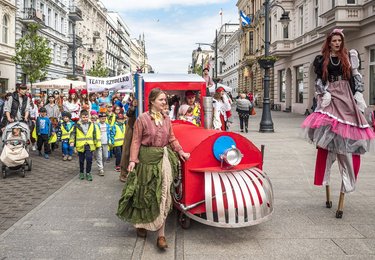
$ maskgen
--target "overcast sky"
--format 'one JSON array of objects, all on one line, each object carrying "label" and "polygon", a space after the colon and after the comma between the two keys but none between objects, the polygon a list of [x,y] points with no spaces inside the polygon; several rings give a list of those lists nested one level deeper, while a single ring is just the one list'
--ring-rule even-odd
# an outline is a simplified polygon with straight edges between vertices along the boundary
[{"label": "overcast sky", "polygon": [[156,73],[187,73],[187,69],[191,61],[191,52],[198,47],[195,43],[199,42],[208,43],[212,43],[215,36],[215,30],[220,29],[221,23],[221,19],[219,13],[222,8],[223,12],[223,23],[239,23],[238,11],[235,0],[101,0],[108,10],[119,12],[130,30],[131,38],[138,38],[140,34],[144,33],[146,44],[146,51],[148,55],[149,63],[154,69]]}]

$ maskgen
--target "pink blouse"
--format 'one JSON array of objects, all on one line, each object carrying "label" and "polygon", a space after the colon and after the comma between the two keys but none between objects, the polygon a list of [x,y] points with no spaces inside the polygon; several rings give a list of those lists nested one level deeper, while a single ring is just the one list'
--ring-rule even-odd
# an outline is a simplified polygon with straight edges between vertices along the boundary
[{"label": "pink blouse", "polygon": [[133,131],[133,136],[131,145],[130,150],[130,161],[139,163],[138,156],[141,145],[147,146],[160,147],[164,147],[170,144],[172,149],[176,152],[181,153],[183,152],[182,148],[179,143],[174,134],[171,124],[170,118],[164,115],[163,125],[156,126],[155,122],[154,122],[149,113],[150,112],[145,112],[138,117],[135,123]]}]

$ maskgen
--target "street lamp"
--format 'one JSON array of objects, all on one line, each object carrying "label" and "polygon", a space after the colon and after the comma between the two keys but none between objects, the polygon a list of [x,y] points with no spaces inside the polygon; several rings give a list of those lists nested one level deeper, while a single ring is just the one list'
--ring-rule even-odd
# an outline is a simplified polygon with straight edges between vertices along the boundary
[{"label": "street lamp", "polygon": [[[214,71],[215,75],[215,79],[214,77],[213,80],[215,83],[215,88],[216,90],[218,81],[217,72],[217,68],[218,50],[218,43],[217,38],[218,34],[216,29],[215,36],[215,44],[201,43],[195,43],[199,45],[199,46],[197,50],[199,52],[203,51],[202,50],[200,47],[200,45],[205,45],[209,46],[215,50],[215,67]],[[203,75],[203,64],[202,66],[202,77]]]},{"label": "street lamp", "polygon": [[[260,124],[260,132],[274,132],[274,129],[271,115],[270,106],[269,87],[270,89],[270,78],[269,71],[271,67],[274,67],[272,61],[270,64],[262,66],[262,64],[260,64],[263,69],[264,67],[264,92],[263,103],[262,116]],[[278,5],[279,4],[274,4],[270,7],[270,0],[265,0],[263,6],[264,4],[265,18],[265,51],[264,60],[266,60],[269,55],[270,40],[269,33],[270,35],[269,20],[269,12],[271,7],[275,6],[279,7],[283,9],[283,13],[279,21],[281,22],[283,27],[287,27],[290,21],[289,15],[282,6]]]}]

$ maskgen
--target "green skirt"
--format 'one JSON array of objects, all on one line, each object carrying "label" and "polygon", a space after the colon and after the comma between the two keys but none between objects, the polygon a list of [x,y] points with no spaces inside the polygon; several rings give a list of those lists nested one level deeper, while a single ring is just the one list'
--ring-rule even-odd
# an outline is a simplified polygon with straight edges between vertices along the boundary
[{"label": "green skirt", "polygon": [[[141,146],[139,154],[139,163],[136,165],[135,170],[129,173],[127,181],[123,189],[122,195],[119,201],[117,216],[124,221],[134,224],[149,223],[154,221],[160,215],[160,206],[162,191],[161,187],[162,181],[162,160],[164,152],[164,147],[149,147]],[[172,169],[172,181],[177,176],[178,170],[178,164],[179,160],[175,152],[168,148],[168,156]],[[171,186],[171,191],[174,189]]]}]

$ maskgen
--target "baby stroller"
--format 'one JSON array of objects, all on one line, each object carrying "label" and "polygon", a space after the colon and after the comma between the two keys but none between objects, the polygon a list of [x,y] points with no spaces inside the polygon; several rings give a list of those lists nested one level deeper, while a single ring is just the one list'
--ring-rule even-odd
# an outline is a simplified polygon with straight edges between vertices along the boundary
[{"label": "baby stroller", "polygon": [[16,171],[21,170],[21,176],[25,177],[26,174],[25,171],[31,171],[32,167],[32,161],[29,157],[29,147],[30,132],[29,128],[27,124],[23,122],[14,122],[7,125],[3,133],[2,138],[3,148],[0,159],[2,163],[2,174],[3,178],[6,178],[9,171]]}]

